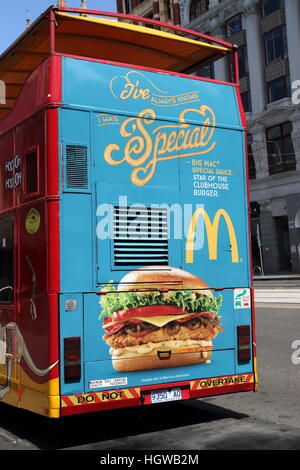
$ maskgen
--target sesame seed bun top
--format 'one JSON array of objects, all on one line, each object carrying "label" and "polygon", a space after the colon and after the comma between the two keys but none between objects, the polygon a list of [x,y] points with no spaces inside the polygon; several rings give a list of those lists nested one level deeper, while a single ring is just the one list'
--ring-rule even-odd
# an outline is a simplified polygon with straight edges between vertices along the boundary
[{"label": "sesame seed bun top", "polygon": [[141,268],[129,272],[122,278],[118,286],[118,291],[137,291],[162,289],[173,290],[181,290],[191,288],[195,291],[196,290],[200,293],[212,298],[214,297],[212,291],[206,283],[198,277],[188,272],[181,269],[169,266],[157,266],[148,266],[145,268]]}]

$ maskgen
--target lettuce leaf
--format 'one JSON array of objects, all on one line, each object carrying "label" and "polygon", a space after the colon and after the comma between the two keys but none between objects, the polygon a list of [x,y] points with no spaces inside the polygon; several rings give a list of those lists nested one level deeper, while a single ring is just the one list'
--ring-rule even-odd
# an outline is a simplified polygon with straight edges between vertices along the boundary
[{"label": "lettuce leaf", "polygon": [[103,318],[105,316],[111,317],[114,312],[120,310],[126,311],[127,310],[138,307],[158,305],[175,305],[187,312],[196,312],[207,311],[213,314],[218,315],[222,302],[222,297],[221,293],[217,298],[212,299],[200,293],[193,292],[191,288],[189,288],[182,290],[163,292],[156,291],[146,292],[128,292],[118,291],[114,285],[113,280],[108,283],[101,286],[101,292],[108,292],[102,295],[99,302],[102,309],[99,319]]}]

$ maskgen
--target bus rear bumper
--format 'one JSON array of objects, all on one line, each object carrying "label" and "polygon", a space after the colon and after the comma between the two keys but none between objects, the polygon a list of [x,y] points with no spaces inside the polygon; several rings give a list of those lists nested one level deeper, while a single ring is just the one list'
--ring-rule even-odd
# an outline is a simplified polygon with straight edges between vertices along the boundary
[{"label": "bus rear bumper", "polygon": [[125,407],[152,404],[151,392],[156,391],[177,388],[181,388],[181,400],[190,399],[244,391],[257,391],[257,386],[254,373],[246,373],[237,375],[208,378],[184,382],[166,383],[153,386],[139,387],[124,389],[107,390],[75,395],[71,395],[61,396],[61,416],[104,410],[121,408]]}]

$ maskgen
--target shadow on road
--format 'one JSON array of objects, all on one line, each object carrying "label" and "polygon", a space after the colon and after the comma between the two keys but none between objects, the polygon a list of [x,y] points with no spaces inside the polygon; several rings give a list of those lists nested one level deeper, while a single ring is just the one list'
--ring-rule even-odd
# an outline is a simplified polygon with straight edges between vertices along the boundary
[{"label": "shadow on road", "polygon": [[145,434],[182,428],[181,437],[184,433],[184,428],[193,425],[207,423],[228,418],[236,420],[247,418],[249,416],[196,400],[192,400],[184,403],[174,402],[165,404],[108,411],[72,416],[56,420],[49,419],[2,404],[0,404],[0,428],[12,434],[18,439],[29,441],[36,449],[49,450],[72,448],[79,446],[87,446],[106,441]]}]

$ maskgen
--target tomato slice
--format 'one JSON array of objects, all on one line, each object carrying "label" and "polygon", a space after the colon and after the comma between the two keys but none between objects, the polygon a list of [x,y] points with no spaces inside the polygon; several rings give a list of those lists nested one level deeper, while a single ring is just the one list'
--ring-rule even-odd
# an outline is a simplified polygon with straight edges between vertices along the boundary
[{"label": "tomato slice", "polygon": [[[106,333],[106,334],[111,335],[118,332],[120,330],[125,326],[126,322],[127,321],[122,321],[115,324],[107,327],[106,325],[110,323],[112,323],[113,320],[111,318],[107,317],[105,317],[103,321],[103,325],[102,325]],[[131,318],[130,323],[140,323],[141,321],[136,319],[132,319]]]},{"label": "tomato slice", "polygon": [[112,316],[111,321],[124,321],[131,317],[147,317],[165,315],[183,314],[187,313],[179,307],[172,305],[155,305],[151,306],[146,306],[129,309],[125,311],[121,310],[114,312]]},{"label": "tomato slice", "polygon": [[124,324],[125,323],[119,323],[114,325],[113,325],[109,327],[105,327],[105,325],[103,325],[103,327],[105,331],[108,335],[112,335],[112,334],[116,333],[123,328]]}]

